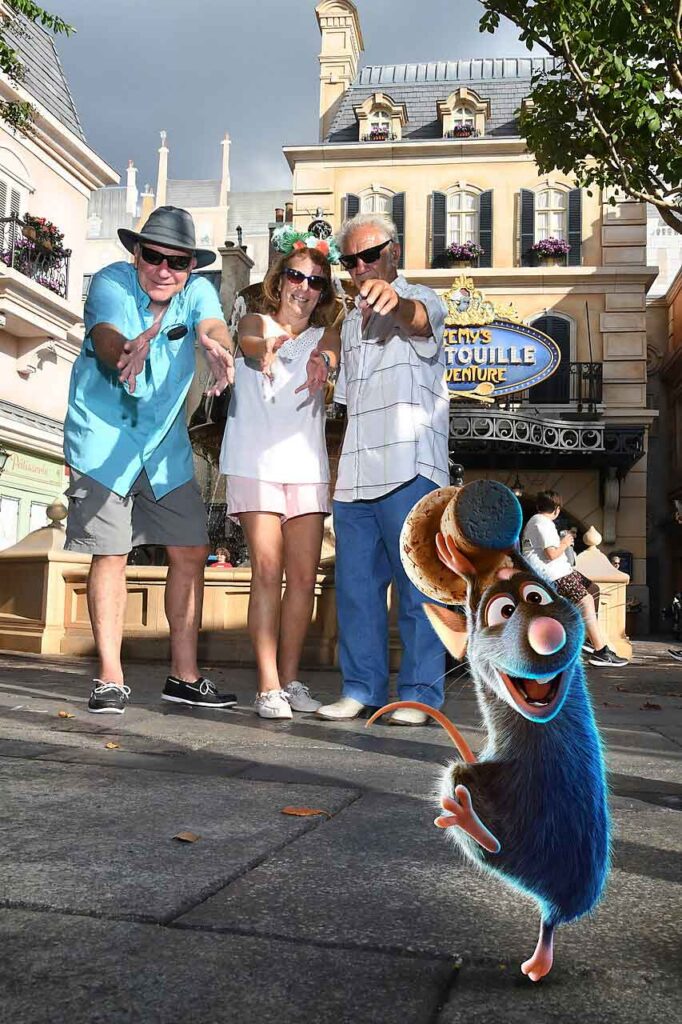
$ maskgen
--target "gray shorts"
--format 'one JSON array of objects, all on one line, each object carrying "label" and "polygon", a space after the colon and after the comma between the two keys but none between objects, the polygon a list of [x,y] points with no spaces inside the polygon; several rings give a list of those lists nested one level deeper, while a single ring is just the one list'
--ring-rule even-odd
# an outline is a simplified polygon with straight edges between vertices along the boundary
[{"label": "gray shorts", "polygon": [[158,499],[154,495],[146,471],[142,471],[126,497],[122,497],[90,477],[72,469],[70,483],[66,493],[69,500],[65,549],[95,555],[115,555],[128,554],[132,548],[141,545],[180,546],[208,546],[206,509],[196,480],[192,479]]}]

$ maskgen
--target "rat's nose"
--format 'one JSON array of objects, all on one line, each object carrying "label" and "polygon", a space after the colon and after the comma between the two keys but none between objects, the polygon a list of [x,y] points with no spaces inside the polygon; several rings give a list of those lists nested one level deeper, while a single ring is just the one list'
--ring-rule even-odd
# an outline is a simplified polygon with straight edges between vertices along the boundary
[{"label": "rat's nose", "polygon": [[528,630],[528,641],[533,650],[540,655],[550,655],[556,653],[566,644],[566,634],[564,628],[556,619],[545,616],[541,616],[533,619]]}]

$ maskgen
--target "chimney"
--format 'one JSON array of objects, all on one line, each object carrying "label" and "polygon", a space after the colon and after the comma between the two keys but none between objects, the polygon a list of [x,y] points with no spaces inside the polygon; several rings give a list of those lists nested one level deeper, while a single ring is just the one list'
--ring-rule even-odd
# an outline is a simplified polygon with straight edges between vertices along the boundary
[{"label": "chimney", "polygon": [[134,230],[139,230],[146,221],[155,208],[154,193],[150,184],[146,183],[141,195],[140,212],[139,219]]},{"label": "chimney", "polygon": [[138,192],[136,184],[136,178],[137,170],[132,160],[129,160],[127,168],[126,193],[126,213],[134,217],[136,216],[137,210]]},{"label": "chimney", "polygon": [[360,54],[365,51],[357,8],[351,0],[322,0],[315,8],[322,41],[319,58],[320,68],[320,81],[319,132],[320,142],[325,140],[331,123],[344,95],[357,75]]},{"label": "chimney", "polygon": [[285,223],[293,223],[293,202],[285,202]]},{"label": "chimney", "polygon": [[166,131],[160,131],[161,145],[158,151],[159,155],[156,194],[156,202],[157,206],[162,206],[166,205],[167,186],[168,174],[168,155],[169,151],[166,145],[166,141],[167,135]]},{"label": "chimney", "polygon": [[228,133],[226,133],[224,138],[221,143],[222,151],[222,162],[220,192],[219,204],[222,206],[228,206],[228,201],[229,193],[231,189],[231,185],[229,168],[230,150],[231,141]]},{"label": "chimney", "polygon": [[275,208],[275,221],[278,225],[284,223],[284,208]]}]

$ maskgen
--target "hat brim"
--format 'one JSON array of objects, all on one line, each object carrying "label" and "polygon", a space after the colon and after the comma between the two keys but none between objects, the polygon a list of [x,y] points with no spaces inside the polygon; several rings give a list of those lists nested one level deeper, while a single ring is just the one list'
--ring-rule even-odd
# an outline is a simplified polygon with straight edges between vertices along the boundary
[{"label": "hat brim", "polygon": [[[139,243],[148,242],[169,248],[173,248],[168,241],[157,238],[149,234],[135,232],[129,229],[122,228],[117,231],[120,241],[129,253],[134,253],[135,246]],[[196,261],[196,269],[200,269],[210,265],[216,260],[216,255],[212,250],[200,249],[188,250],[178,245],[178,251],[191,252]]]}]

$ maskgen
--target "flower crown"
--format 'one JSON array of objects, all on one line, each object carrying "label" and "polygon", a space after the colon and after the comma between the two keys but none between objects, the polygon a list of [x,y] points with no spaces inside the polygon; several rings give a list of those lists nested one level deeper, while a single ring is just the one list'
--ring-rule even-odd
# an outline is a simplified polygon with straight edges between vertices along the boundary
[{"label": "flower crown", "polygon": [[327,261],[331,264],[339,263],[340,257],[340,251],[333,237],[323,239],[308,231],[300,232],[289,226],[283,226],[274,231],[272,237],[272,245],[275,250],[287,256],[296,250],[305,248],[316,249],[326,257]]}]

